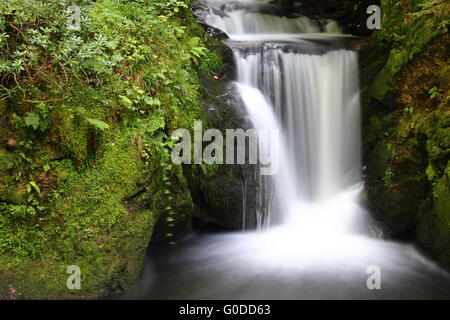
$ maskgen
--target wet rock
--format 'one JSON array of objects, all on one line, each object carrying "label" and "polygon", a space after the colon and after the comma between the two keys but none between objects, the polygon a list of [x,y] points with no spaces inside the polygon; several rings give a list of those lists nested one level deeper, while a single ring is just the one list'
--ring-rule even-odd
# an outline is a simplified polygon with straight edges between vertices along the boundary
[{"label": "wet rock", "polygon": [[218,40],[223,40],[228,39],[228,35],[221,30],[210,25],[206,21],[206,16],[211,12],[220,12],[220,10],[210,6],[206,3],[202,1],[196,1],[191,4],[191,9],[193,12],[197,21],[205,30],[208,34]]}]

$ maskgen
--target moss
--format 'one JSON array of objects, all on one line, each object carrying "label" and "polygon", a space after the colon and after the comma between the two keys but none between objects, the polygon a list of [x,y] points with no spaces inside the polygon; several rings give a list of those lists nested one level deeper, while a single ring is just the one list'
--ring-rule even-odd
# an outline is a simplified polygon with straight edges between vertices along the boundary
[{"label": "moss", "polygon": [[[379,142],[370,154],[370,160],[367,164],[367,176],[368,174],[367,186],[372,192],[370,204],[371,211],[376,218],[384,222],[392,234],[396,235],[400,235],[414,231],[416,222],[417,208],[423,199],[427,195],[426,177],[421,173],[420,162],[416,161],[411,153],[398,147],[394,148],[390,138],[385,138]],[[405,198],[405,194],[410,195]],[[425,189],[425,196],[423,194]]]},{"label": "moss", "polygon": [[[23,281],[11,281],[23,297],[45,297],[95,296],[114,292],[130,288],[137,278],[142,266],[146,249],[152,234],[152,229],[164,211],[164,207],[172,204],[175,208],[174,215],[180,228],[189,221],[192,202],[180,167],[175,167],[173,180],[175,198],[170,202],[161,185],[164,172],[158,163],[152,163],[148,167],[142,160],[139,149],[133,142],[134,131],[119,131],[108,135],[99,151],[102,156],[89,167],[77,171],[73,161],[68,159],[52,161],[52,166],[61,188],[54,191],[49,202],[49,216],[40,217],[38,225],[28,219],[29,230],[16,222],[6,224],[17,229],[12,230],[6,229],[3,238],[10,238],[10,248],[2,248],[20,258],[20,262],[8,270],[15,278],[21,276],[21,272],[39,263],[29,258],[39,256],[52,267],[40,270],[37,279],[32,279],[33,273],[25,275]],[[80,291],[72,292],[65,287],[66,270],[69,265],[78,265],[82,272],[82,287]],[[158,154],[157,145],[149,143],[150,152]],[[20,230],[15,241],[11,237],[15,230]],[[23,246],[28,246],[33,250],[33,254],[29,254]],[[23,255],[16,254],[18,249],[25,250]]]},{"label": "moss", "polygon": [[76,120],[73,114],[63,111],[56,115],[55,116],[53,131],[53,137],[55,137],[57,143],[63,147],[63,152],[67,155],[65,156],[73,157],[78,164],[82,164],[87,159],[88,153],[88,135],[87,124]]},{"label": "moss", "polygon": [[448,249],[450,246],[450,200],[449,196],[450,192],[450,166],[448,163],[444,176],[435,183],[433,187],[432,198],[434,204],[433,215],[428,214],[424,214],[420,217],[421,223],[419,226],[419,234],[418,236],[421,246],[428,251],[442,263],[443,265],[448,266],[450,265],[450,254]]},{"label": "moss", "polygon": [[[385,99],[388,92],[398,90],[397,83],[397,78],[401,70],[432,40],[439,35],[445,32],[439,24],[444,17],[445,6],[444,2],[439,2],[440,4],[435,6],[431,6],[430,12],[426,13],[426,9],[420,5],[428,4],[428,0],[415,1],[407,0],[399,1],[383,0],[381,3],[381,8],[384,13],[382,31],[376,31],[371,40],[371,45],[377,46],[376,42],[388,42],[392,43],[392,48],[389,53],[387,60],[382,69],[378,72],[373,81],[370,90],[370,96],[381,101]],[[369,68],[368,71],[373,71],[373,68]]]},{"label": "moss", "polygon": [[374,80],[371,89],[371,96],[374,98],[382,101],[389,90],[391,90],[394,82],[394,77],[401,69],[407,62],[409,58],[409,54],[407,51],[403,51],[399,52],[398,50],[394,49],[391,51],[387,62],[383,68],[378,74]]},{"label": "moss", "polygon": [[20,204],[26,202],[26,182],[21,179],[18,181],[10,176],[11,169],[14,165],[15,158],[14,154],[0,147],[0,201],[6,201],[10,203]]},{"label": "moss", "polygon": [[427,168],[426,170],[426,174],[430,182],[434,182],[436,180],[437,176],[437,175],[436,171],[432,165],[431,163]]},{"label": "moss", "polygon": [[[448,1],[414,1],[404,0],[396,2],[386,0],[382,2],[383,22],[383,29],[374,33],[362,51],[362,69],[377,73],[362,77],[363,85],[369,89],[363,93],[364,157],[367,168],[367,186],[370,191],[369,204],[375,217],[387,225],[393,237],[414,236],[419,246],[439,261],[445,266],[450,267],[448,256],[449,238],[448,215],[443,213],[447,209],[448,183],[446,176],[450,146],[449,114],[448,110],[449,82],[448,63],[446,55],[448,51],[448,37],[441,25],[444,13],[448,8]],[[385,65],[379,71],[373,66],[384,61]],[[434,87],[439,88],[431,99],[429,92]]]},{"label": "moss", "polygon": [[[36,77],[30,79],[24,74],[16,74],[20,87],[2,78],[2,84],[13,93],[0,106],[4,115],[0,120],[0,139],[14,138],[23,145],[12,151],[0,150],[0,225],[0,296],[10,298],[92,297],[131,288],[142,267],[145,252],[150,240],[171,241],[189,229],[193,204],[183,167],[171,165],[169,135],[177,128],[191,128],[195,119],[205,119],[200,84],[222,76],[224,48],[217,41],[210,39],[197,23],[183,1],[172,4],[152,1],[136,2],[117,0],[96,1],[81,9],[90,17],[78,34],[83,46],[98,48],[98,56],[82,58],[78,49],[61,56],[61,63],[48,58],[48,51],[63,52],[70,49],[65,44],[72,43],[65,31],[65,23],[53,24],[60,19],[66,19],[60,10],[65,1],[51,1],[33,9],[33,17],[38,17],[43,26],[50,25],[54,34],[49,44],[51,50],[36,51],[38,62],[46,72],[37,72],[34,65],[26,65]],[[82,290],[69,291],[65,283],[68,265],[79,265],[82,273]],[[39,117],[47,125],[44,129],[29,127],[24,120],[30,111],[43,113]],[[2,26],[0,32],[7,32],[14,40],[11,49],[18,43],[28,44],[29,40]],[[11,5],[18,10],[5,13],[5,19],[14,19],[24,4],[18,0]],[[34,182],[41,192],[31,189],[27,194],[27,184],[30,180]],[[100,36],[109,38],[106,43],[98,40]],[[14,288],[15,296],[10,296],[10,288]],[[26,14],[23,19],[32,19]]]},{"label": "moss", "polygon": [[[223,227],[234,229],[241,228],[242,210],[242,198],[244,195],[242,191],[242,184],[239,169],[233,166],[220,166],[216,172],[194,172],[191,170],[187,173],[195,176],[189,177],[190,185],[194,199],[199,207],[207,211],[207,218],[203,215],[198,217],[208,222],[212,222]],[[199,181],[194,180],[199,178]]]},{"label": "moss", "polygon": [[[369,116],[363,129],[363,144],[365,149],[369,150],[373,150],[378,143],[387,137],[391,136],[393,132],[393,125],[398,119],[398,114],[392,113],[388,115],[377,114]],[[365,113],[366,114],[370,112],[367,109]]]}]

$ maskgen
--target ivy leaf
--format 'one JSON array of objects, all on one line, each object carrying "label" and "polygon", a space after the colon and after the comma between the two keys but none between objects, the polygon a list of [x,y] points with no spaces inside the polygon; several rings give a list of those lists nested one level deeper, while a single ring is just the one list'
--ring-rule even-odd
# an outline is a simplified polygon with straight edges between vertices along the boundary
[{"label": "ivy leaf", "polygon": [[87,118],[86,120],[92,125],[97,128],[101,130],[104,130],[109,128],[109,125],[106,123],[102,121],[97,119]]},{"label": "ivy leaf", "polygon": [[40,115],[34,112],[28,112],[24,120],[25,120],[25,122],[26,126],[31,127],[35,130],[38,129],[40,122]]}]

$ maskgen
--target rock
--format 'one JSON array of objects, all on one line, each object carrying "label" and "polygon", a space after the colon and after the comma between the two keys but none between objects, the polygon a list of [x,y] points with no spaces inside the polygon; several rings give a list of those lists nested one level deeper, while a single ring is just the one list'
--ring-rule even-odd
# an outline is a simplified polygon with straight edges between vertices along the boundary
[{"label": "rock", "polygon": [[[449,50],[449,35],[439,27],[439,11],[425,19],[416,18],[407,12],[411,1],[404,0],[397,3],[382,1],[383,21],[384,30],[376,31],[364,45],[360,53],[362,68],[361,72],[362,86],[369,88],[363,92],[363,144],[367,192],[365,193],[368,205],[375,219],[382,223],[385,235],[391,238],[414,240],[419,247],[445,267],[450,268],[450,209],[449,171],[450,141],[450,116],[448,105],[450,75],[448,71],[447,54]],[[435,86],[439,95],[431,98],[429,92]],[[438,4],[433,10],[440,10]]]},{"label": "rock", "polygon": [[205,2],[201,1],[194,1],[191,5],[191,9],[193,12],[197,21],[205,30],[208,34],[218,40],[223,40],[228,39],[228,35],[221,30],[217,28],[210,26],[206,21],[206,17],[211,11],[216,12],[220,12],[220,9],[213,6],[210,8]]},{"label": "rock", "polygon": [[17,147],[17,142],[13,139],[8,139],[6,143],[5,144],[6,149],[11,151],[16,149]]}]

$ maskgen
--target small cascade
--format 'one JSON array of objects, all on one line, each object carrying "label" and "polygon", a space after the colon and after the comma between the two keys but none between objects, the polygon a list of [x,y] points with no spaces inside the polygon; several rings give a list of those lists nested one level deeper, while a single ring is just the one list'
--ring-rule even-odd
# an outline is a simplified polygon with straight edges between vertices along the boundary
[{"label": "small cascade", "polygon": [[[360,183],[361,178],[359,110],[359,90],[356,52],[335,47],[339,40],[332,37],[342,34],[335,21],[315,21],[305,17],[292,18],[255,11],[254,5],[263,3],[254,1],[234,2],[219,5],[220,11],[210,9],[205,20],[213,26],[220,29],[230,37],[229,43],[234,53],[237,72],[237,85],[250,119],[256,129],[274,129],[280,132],[277,155],[280,166],[279,172],[272,177],[262,179],[256,176],[258,210],[243,210],[245,228],[252,225],[247,222],[256,219],[256,226],[267,226],[275,209],[276,213],[275,221],[282,221],[300,201],[327,201],[353,185]],[[273,188],[274,192],[269,194],[265,190]]]}]

